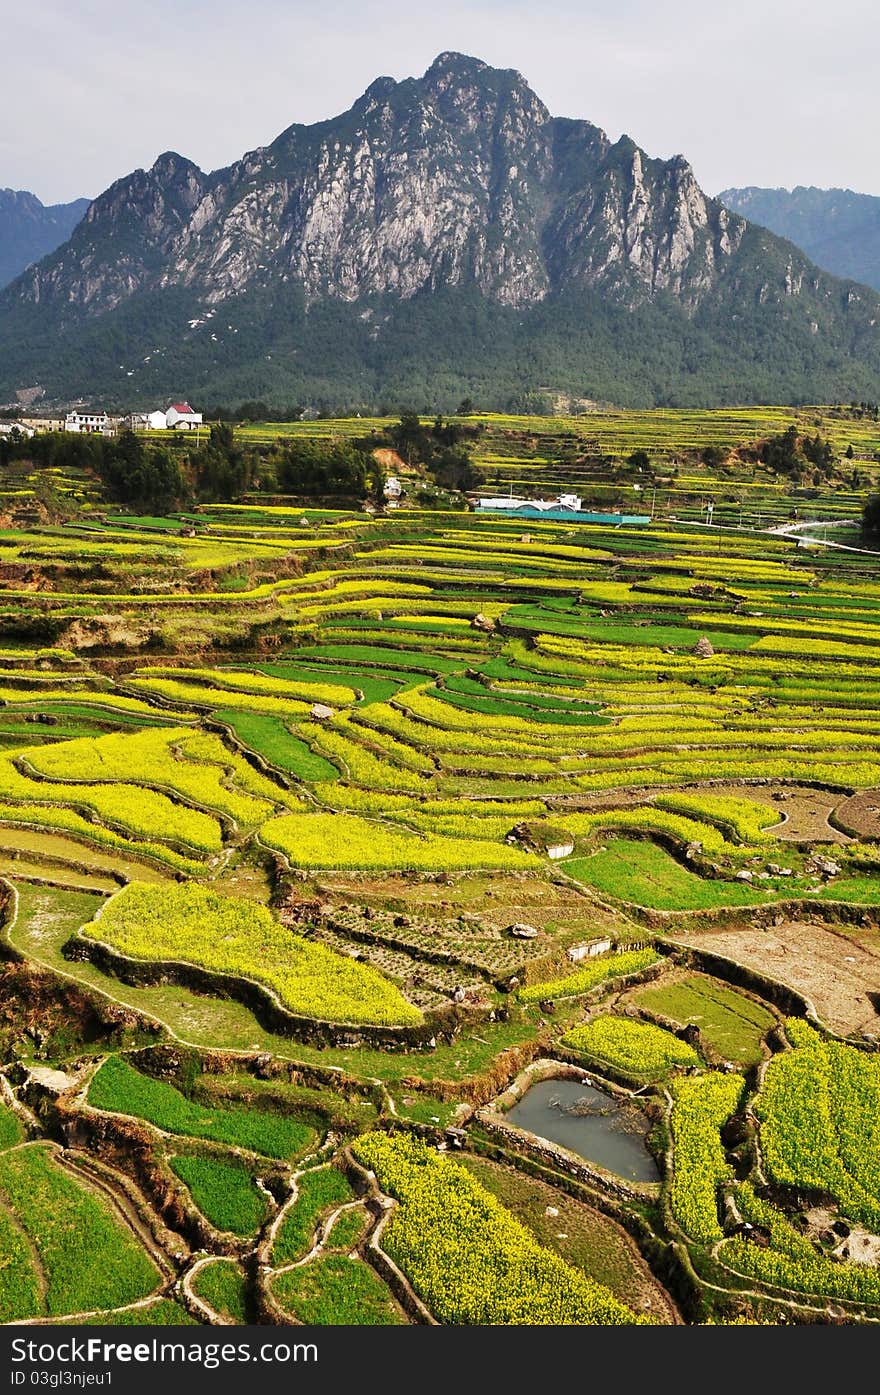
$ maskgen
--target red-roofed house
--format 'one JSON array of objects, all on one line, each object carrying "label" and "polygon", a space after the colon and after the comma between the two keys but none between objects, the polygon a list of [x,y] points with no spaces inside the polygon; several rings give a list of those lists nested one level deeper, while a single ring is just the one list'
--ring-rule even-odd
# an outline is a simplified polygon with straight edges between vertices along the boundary
[{"label": "red-roofed house", "polygon": [[167,428],[178,430],[192,430],[202,425],[203,418],[201,413],[196,413],[187,402],[181,402],[170,406],[165,415]]}]

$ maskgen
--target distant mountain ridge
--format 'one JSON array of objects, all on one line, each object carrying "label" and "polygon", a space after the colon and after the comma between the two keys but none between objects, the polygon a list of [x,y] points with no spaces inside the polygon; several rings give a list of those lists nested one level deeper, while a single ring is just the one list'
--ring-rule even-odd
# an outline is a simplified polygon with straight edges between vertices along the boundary
[{"label": "distant mountain ridge", "polygon": [[727,208],[795,243],[819,266],[835,275],[861,282],[880,291],[880,197],[858,193],[848,189],[797,186],[793,190],[752,187],[726,189],[717,197]]},{"label": "distant mountain ridge", "polygon": [[546,393],[639,406],[880,396],[880,296],[822,273],[797,249],[703,194],[685,157],[653,160],[626,135],[614,142],[589,121],[553,118],[520,74],[456,53],[443,53],[421,78],[375,80],[347,113],[312,126],[292,125],[272,143],[209,175],[174,151],[115,183],[95,200],[69,240],[0,293],[0,399],[40,385],[47,401],[91,395],[119,405],[145,405],[170,393],[203,403],[258,398],[279,404],[309,402],[329,408],[386,403],[450,408],[465,394],[484,406],[518,406]]},{"label": "distant mountain ridge", "polygon": [[67,239],[88,208],[90,200],[83,198],[69,203],[46,206],[31,192],[0,188],[0,288],[9,283],[27,267],[53,251]]}]

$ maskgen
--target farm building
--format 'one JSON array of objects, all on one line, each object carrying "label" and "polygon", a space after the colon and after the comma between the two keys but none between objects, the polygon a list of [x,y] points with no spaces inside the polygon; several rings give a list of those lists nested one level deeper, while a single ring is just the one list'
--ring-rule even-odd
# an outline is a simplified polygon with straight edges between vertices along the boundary
[{"label": "farm building", "polygon": [[196,413],[186,401],[170,405],[165,415],[165,424],[168,429],[179,430],[193,430],[203,425],[203,417],[201,413]]},{"label": "farm building", "polygon": [[475,503],[476,512],[492,513],[504,516],[545,518],[551,520],[564,520],[575,519],[580,522],[606,524],[618,526],[647,524],[651,521],[649,515],[628,515],[620,511],[600,512],[585,511],[582,506],[582,498],[576,494],[565,493],[552,500],[519,498],[514,496],[504,497],[479,497]]}]

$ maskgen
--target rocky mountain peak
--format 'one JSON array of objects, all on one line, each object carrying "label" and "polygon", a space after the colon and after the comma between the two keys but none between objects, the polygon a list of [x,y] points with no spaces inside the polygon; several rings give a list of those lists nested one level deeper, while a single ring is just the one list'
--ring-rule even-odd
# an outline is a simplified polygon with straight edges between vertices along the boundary
[{"label": "rocky mountain peak", "polygon": [[650,160],[628,136],[611,146],[601,131],[585,122],[556,123],[520,73],[450,50],[439,55],[420,79],[378,78],[344,116],[309,127],[293,126],[268,149],[253,151],[235,166],[208,176],[175,150],[113,185],[89,209],[82,245],[32,288],[42,299],[62,291],[67,301],[106,309],[137,288],[184,285],[213,304],[280,275],[301,282],[309,303],[327,296],[349,301],[385,293],[405,299],[429,288],[471,285],[500,304],[533,305],[574,279],[612,291],[633,303],[662,289],[680,291],[691,300],[705,288],[716,259],[730,250],[729,230],[721,228],[682,156],[666,163]]},{"label": "rocky mountain peak", "polygon": [[[458,297],[487,315],[545,309],[551,320],[563,302],[600,304],[604,314],[673,303],[684,324],[732,297],[739,323],[757,306],[780,306],[807,324],[812,356],[829,305],[856,305],[832,287],[820,288],[817,271],[791,247],[755,230],[702,191],[686,158],[653,159],[627,135],[613,142],[589,121],[554,118],[520,74],[450,50],[439,55],[420,78],[376,78],[346,113],[312,125],[292,125],[269,145],[253,150],[227,169],[206,174],[177,151],[165,151],[148,170],[135,170],[96,199],[68,244],[11,286],[0,301],[0,342],[5,311],[14,306],[18,324],[38,305],[43,322],[71,324],[121,312],[138,295],[137,312],[152,296],[186,309],[179,334],[188,341],[222,309],[227,333],[234,334],[237,309],[255,296],[262,305],[289,305],[316,323],[348,306],[368,344],[381,344],[400,308],[415,302],[423,314],[432,296]],[[214,362],[221,328],[211,327],[209,355]]]}]

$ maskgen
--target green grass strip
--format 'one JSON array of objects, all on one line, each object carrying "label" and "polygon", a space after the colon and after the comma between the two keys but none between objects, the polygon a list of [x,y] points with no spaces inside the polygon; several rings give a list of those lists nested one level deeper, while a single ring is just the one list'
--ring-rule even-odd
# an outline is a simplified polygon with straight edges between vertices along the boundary
[{"label": "green grass strip", "polygon": [[169,1083],[144,1074],[133,1068],[122,1056],[110,1056],[93,1078],[89,1088],[88,1101],[95,1108],[139,1117],[171,1133],[235,1145],[270,1157],[293,1158],[315,1139],[314,1130],[294,1117],[256,1109],[220,1107],[200,1104],[189,1099]]}]

